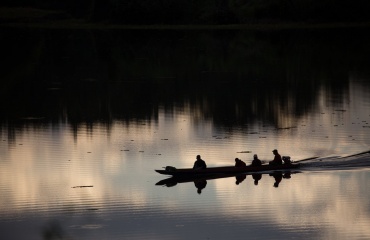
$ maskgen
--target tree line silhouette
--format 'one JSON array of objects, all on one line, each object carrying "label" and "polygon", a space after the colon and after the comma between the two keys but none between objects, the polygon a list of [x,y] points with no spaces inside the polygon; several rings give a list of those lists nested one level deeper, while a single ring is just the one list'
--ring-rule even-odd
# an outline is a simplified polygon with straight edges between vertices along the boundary
[{"label": "tree line silhouette", "polygon": [[326,94],[336,96],[334,103],[340,105],[349,90],[349,75],[367,79],[370,74],[368,66],[370,61],[370,35],[360,29],[350,30],[271,31],[266,32],[242,31],[175,31],[139,30],[109,31],[30,29],[9,28],[3,31],[1,51],[6,59],[1,74],[0,115],[0,123],[13,122],[17,120],[41,118],[46,121],[58,122],[67,119],[70,123],[120,120],[124,121],[156,119],[160,108],[170,112],[177,108],[199,109],[205,118],[213,120],[215,124],[225,125],[238,123],[242,126],[255,121],[272,122],[278,122],[276,111],[293,112],[296,117],[300,117],[318,104],[320,89],[326,89]]},{"label": "tree line silhouette", "polygon": [[[302,22],[316,23],[327,22],[361,22],[369,20],[370,1],[364,0],[355,0],[351,1],[345,0],[323,0],[319,1],[315,0],[206,0],[199,1],[193,0],[78,0],[51,1],[43,0],[5,0],[1,5],[4,7],[23,7],[57,11],[64,14],[58,16],[85,20],[91,22],[119,23],[124,24],[242,24],[251,23]],[[50,20],[57,17],[54,13],[44,20]]]}]

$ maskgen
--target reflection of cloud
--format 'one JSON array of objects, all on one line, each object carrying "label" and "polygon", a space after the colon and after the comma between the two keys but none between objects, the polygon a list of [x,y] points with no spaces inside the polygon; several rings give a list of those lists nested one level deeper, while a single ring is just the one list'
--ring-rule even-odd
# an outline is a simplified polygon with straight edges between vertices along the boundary
[{"label": "reflection of cloud", "polygon": [[[273,157],[271,150],[277,147],[282,155],[291,155],[293,160],[313,156],[316,152],[327,153],[333,149],[339,153],[358,145],[358,141],[354,144],[346,139],[347,131],[354,135],[361,129],[347,126],[339,131],[331,127],[333,123],[333,115],[343,114],[346,122],[347,114],[342,112],[331,114],[321,114],[306,119],[304,127],[291,128],[278,130],[270,127],[250,126],[247,132],[216,128],[211,121],[194,122],[191,108],[187,106],[183,109],[174,109],[173,114],[169,116],[163,112],[159,113],[157,122],[153,124],[145,122],[127,124],[119,122],[114,123],[108,130],[104,124],[97,124],[93,126],[93,130],[87,126],[83,126],[78,129],[77,142],[69,132],[66,124],[43,129],[32,129],[22,132],[18,132],[16,143],[9,148],[4,144],[0,147],[5,160],[0,163],[2,173],[0,177],[3,189],[7,189],[3,199],[16,204],[18,196],[28,196],[30,204],[43,201],[47,202],[50,196],[58,196],[58,191],[68,192],[70,187],[80,185],[94,185],[93,190],[85,190],[91,198],[104,199],[107,192],[115,192],[114,188],[121,185],[123,189],[128,186],[139,186],[140,182],[134,182],[136,176],[146,174],[145,170],[168,165],[173,165],[177,167],[191,167],[197,154],[201,154],[209,166],[220,165],[232,165],[236,156],[249,163],[252,159],[252,154],[257,153],[262,160],[269,160]],[[137,198],[141,195],[145,200],[145,194],[140,191],[136,194],[130,192],[130,196]],[[320,129],[313,134],[311,129]],[[111,180],[116,184],[111,188]],[[360,101],[354,98],[352,102]],[[364,145],[368,140],[364,139]],[[104,185],[104,189],[98,188]]]},{"label": "reflection of cloud", "polygon": [[[6,151],[0,164],[1,197],[0,204],[3,213],[27,212],[39,211],[58,211],[67,208],[76,210],[90,208],[99,203],[104,202],[108,193],[109,197],[116,192],[118,186],[111,187],[112,178],[130,170],[125,168],[129,161],[137,161],[133,159],[124,159],[117,143],[110,145],[104,128],[96,128],[93,136],[81,133],[78,137],[77,143],[73,143],[73,137],[61,126],[62,130],[58,132],[52,131],[29,131],[17,136],[17,141],[23,145],[16,145]],[[126,200],[134,205],[145,205],[146,200],[145,191],[131,188],[129,197],[125,196]],[[87,185],[94,186],[89,188],[71,188],[75,186],[85,186]],[[121,185],[126,183],[123,178]],[[3,144],[0,148],[6,148]],[[40,141],[33,140],[40,139]]]},{"label": "reflection of cloud", "polygon": [[[274,181],[272,177],[264,174],[258,187],[252,186],[253,182],[250,176],[239,186],[234,189],[230,189],[231,181],[214,181],[217,193],[224,193],[218,195],[218,199],[219,203],[228,203],[218,206],[218,211],[226,216],[236,217],[242,220],[246,215],[250,219],[259,219],[272,222],[283,229],[301,229],[302,231],[313,229],[320,231],[323,239],[347,239],[354,236],[370,237],[370,230],[368,227],[370,223],[370,213],[368,207],[368,200],[370,196],[367,190],[368,186],[362,177],[368,178],[368,171],[362,172],[332,172],[297,174],[292,176],[292,179],[287,180],[283,180],[278,189],[274,189],[272,185]],[[234,209],[239,207],[243,205],[243,209]],[[244,186],[246,189],[239,189]],[[248,186],[244,183],[249,182]]]},{"label": "reflection of cloud", "polygon": [[[351,109],[365,104],[350,91],[350,104],[342,107],[349,111],[333,111],[325,106],[326,96],[319,94],[322,109],[316,114],[310,114],[298,120],[283,114],[279,115],[280,129],[268,125],[256,124],[243,128],[224,128],[216,127],[211,120],[207,121],[200,111],[186,106],[182,109],[174,109],[169,116],[161,109],[155,124],[145,122],[135,123],[113,122],[108,130],[104,124],[96,124],[91,128],[84,125],[77,130],[77,139],[68,130],[68,125],[47,126],[43,129],[30,129],[20,132],[15,131],[15,142],[9,146],[4,141],[0,147],[2,155],[0,163],[0,216],[7,214],[76,212],[80,211],[95,212],[113,211],[141,213],[154,209],[169,214],[183,213],[190,218],[197,214],[204,216],[220,216],[227,220],[236,219],[243,221],[246,217],[286,229],[320,229],[325,237],[332,238],[360,234],[370,236],[367,226],[370,224],[367,206],[369,197],[367,176],[360,180],[356,172],[347,175],[343,173],[315,173],[294,175],[290,180],[283,180],[278,189],[273,188],[273,178],[264,175],[257,188],[249,175],[239,186],[235,186],[235,179],[229,179],[209,181],[201,196],[197,196],[194,184],[176,186],[166,190],[154,187],[154,168],[170,165],[178,167],[191,167],[197,154],[201,154],[209,166],[234,164],[234,158],[238,157],[249,163],[256,152],[262,160],[272,159],[272,149],[278,148],[282,155],[291,155],[293,160],[319,155],[340,155],[369,150],[369,134],[363,129],[361,124],[351,125],[352,121],[363,123],[369,112]],[[71,188],[88,185],[94,186],[89,188]],[[338,228],[338,234],[332,231]]]}]

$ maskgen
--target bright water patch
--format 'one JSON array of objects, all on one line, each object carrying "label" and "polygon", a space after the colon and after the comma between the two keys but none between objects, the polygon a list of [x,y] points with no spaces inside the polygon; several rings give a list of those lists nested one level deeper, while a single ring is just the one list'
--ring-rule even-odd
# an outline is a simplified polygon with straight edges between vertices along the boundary
[{"label": "bright water patch", "polygon": [[[117,121],[108,129],[102,124],[93,125],[93,132],[83,126],[75,133],[65,124],[26,131],[18,129],[11,142],[3,133],[1,147],[1,205],[0,220],[1,231],[12,239],[37,239],[48,234],[54,234],[77,239],[105,238],[116,239],[128,238],[133,239],[151,238],[172,239],[224,239],[231,236],[236,239],[244,238],[246,234],[252,238],[293,238],[297,237],[326,239],[367,238],[370,234],[367,227],[370,221],[370,215],[367,204],[369,197],[368,185],[370,180],[368,153],[346,157],[322,157],[302,162],[302,169],[287,176],[280,176],[278,187],[274,185],[278,177],[272,173],[262,174],[257,186],[253,175],[246,175],[245,179],[230,178],[209,180],[200,195],[194,182],[181,183],[171,187],[155,186],[157,182],[165,178],[153,170],[168,165],[188,167],[192,165],[196,154],[200,153],[210,166],[231,165],[235,156],[247,159],[256,151],[265,159],[269,159],[275,141],[281,138],[301,151],[290,151],[290,146],[278,142],[281,152],[288,152],[293,159],[310,157],[317,149],[315,144],[306,145],[305,141],[295,138],[305,132],[305,128],[268,131],[264,132],[266,139],[257,140],[255,134],[224,131],[213,126],[211,122],[194,125],[187,113],[170,118],[160,113],[157,124],[123,124]],[[346,142],[343,137],[338,143],[346,145],[352,144],[352,140]],[[345,154],[335,148],[332,155]],[[333,142],[329,137],[325,144],[330,146]],[[218,140],[214,135],[228,136]],[[251,148],[252,152],[238,153]],[[363,143],[369,142],[367,138],[362,138]]]},{"label": "bright water patch", "polygon": [[[243,239],[283,239],[292,238],[315,239],[369,239],[370,214],[368,205],[370,176],[369,165],[370,131],[370,90],[367,77],[369,39],[360,34],[353,40],[343,39],[341,33],[323,36],[323,32],[295,33],[262,33],[240,32],[229,35],[194,31],[166,32],[96,32],[40,30],[28,31],[12,29],[2,36],[10,56],[0,103],[0,227],[1,237],[8,239],[49,239],[53,237],[68,239]],[[200,194],[198,182],[177,183],[171,187],[155,185],[167,177],[153,171],[169,165],[179,168],[192,167],[196,155],[200,154],[210,167],[232,165],[236,156],[249,164],[254,153],[265,161],[271,161],[273,148],[303,165],[299,171],[248,175],[203,181]]]}]

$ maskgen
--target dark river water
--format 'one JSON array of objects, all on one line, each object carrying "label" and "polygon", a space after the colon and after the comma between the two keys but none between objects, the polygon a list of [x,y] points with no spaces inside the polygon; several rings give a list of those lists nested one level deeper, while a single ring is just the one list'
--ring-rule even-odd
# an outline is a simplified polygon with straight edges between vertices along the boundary
[{"label": "dark river water", "polygon": [[[306,239],[370,239],[370,212],[370,38],[367,33],[368,29],[246,31],[154,30],[62,30],[1,28],[2,56],[0,106],[0,230],[3,239]],[[255,153],[264,161],[273,159],[273,149],[301,164],[301,168],[291,172],[267,172],[181,183],[160,184],[167,177],[153,171],[166,166],[192,167],[196,155],[200,154],[210,167],[233,165],[236,157],[250,164]]]}]

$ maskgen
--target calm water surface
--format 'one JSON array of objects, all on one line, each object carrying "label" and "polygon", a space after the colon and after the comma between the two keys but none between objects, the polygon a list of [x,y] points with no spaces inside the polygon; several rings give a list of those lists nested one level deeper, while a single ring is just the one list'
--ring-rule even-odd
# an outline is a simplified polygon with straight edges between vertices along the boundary
[{"label": "calm water surface", "polygon": [[[348,38],[338,42],[324,41],[316,35],[300,33],[291,37],[289,33],[249,34],[179,34],[152,35],[148,44],[147,36],[112,33],[113,38],[102,38],[103,33],[73,33],[20,32],[26,36],[29,52],[17,53],[30,57],[14,68],[28,71],[8,70],[3,84],[2,109],[0,136],[0,232],[5,239],[149,239],[370,239],[370,210],[369,206],[370,162],[370,84],[365,65],[369,62],[365,54],[370,48],[362,37],[357,39],[358,48],[347,50]],[[250,164],[254,153],[264,160],[273,159],[272,151],[276,147],[282,155],[289,155],[295,162],[313,157],[318,158],[302,162],[300,171],[279,173],[268,172],[260,175],[247,175],[196,182],[179,183],[168,186],[155,184],[167,178],[153,171],[168,165],[179,167],[191,167],[198,153],[211,166],[233,165],[235,156]],[[55,35],[69,39],[65,45],[56,45]],[[330,61],[316,62],[318,49],[325,49],[320,57]],[[96,40],[96,52],[87,52],[92,40]],[[123,36],[127,37],[124,45],[112,40]],[[9,38],[18,36],[19,32],[10,31]],[[292,52],[286,46],[297,41]],[[187,70],[181,60],[190,59]],[[86,66],[76,64],[83,58]],[[307,46],[313,47],[316,51],[306,51]],[[58,69],[70,64],[76,67]],[[83,45],[86,49],[73,47]]]}]

